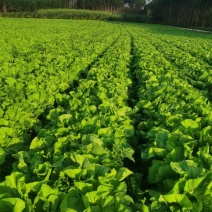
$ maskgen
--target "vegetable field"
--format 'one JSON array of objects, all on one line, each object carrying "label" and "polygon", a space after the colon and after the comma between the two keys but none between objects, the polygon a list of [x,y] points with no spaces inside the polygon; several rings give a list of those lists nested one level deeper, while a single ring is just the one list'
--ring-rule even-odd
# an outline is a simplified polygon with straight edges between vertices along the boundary
[{"label": "vegetable field", "polygon": [[146,212],[189,212],[212,212],[212,77],[212,35],[170,28],[164,26],[77,20],[0,19],[0,212],[40,212],[44,211],[55,212],[133,212],[137,211]]}]

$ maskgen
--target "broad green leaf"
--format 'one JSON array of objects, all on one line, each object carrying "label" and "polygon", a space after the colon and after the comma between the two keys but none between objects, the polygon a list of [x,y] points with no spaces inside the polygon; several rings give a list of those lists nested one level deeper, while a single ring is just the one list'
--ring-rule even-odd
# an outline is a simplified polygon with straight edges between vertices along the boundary
[{"label": "broad green leaf", "polygon": [[93,143],[92,146],[92,151],[91,152],[93,155],[97,155],[102,156],[106,154],[108,154],[108,152],[101,146],[95,143]]},{"label": "broad green leaf", "polygon": [[59,88],[63,91],[67,90],[69,88],[69,84],[65,82],[62,82],[59,86]]},{"label": "broad green leaf", "polygon": [[90,111],[94,114],[97,110],[96,106],[95,105],[91,105],[89,108]]},{"label": "broad green leaf", "polygon": [[30,149],[40,149],[44,147],[45,143],[44,144],[44,139],[43,138],[39,139],[38,137],[35,137],[32,141],[30,145]]},{"label": "broad green leaf", "polygon": [[102,146],[104,145],[103,142],[97,135],[93,134],[87,134],[82,136],[82,140],[83,144],[95,143]]},{"label": "broad green leaf", "polygon": [[212,135],[212,127],[210,126],[206,126],[208,127],[203,128],[200,133],[200,140],[201,142],[210,143],[211,144],[212,137],[211,133]]},{"label": "broad green leaf", "polygon": [[79,169],[75,168],[70,168],[72,169],[67,169],[63,171],[64,173],[68,175],[71,179],[79,179],[82,173],[82,169],[78,168]]},{"label": "broad green leaf", "polygon": [[178,122],[179,123],[181,119],[182,121],[182,114],[175,114],[177,115],[172,115],[168,117],[167,116],[166,122],[167,126],[169,126],[173,127],[173,126],[178,124],[179,126]]},{"label": "broad green leaf", "polygon": [[129,159],[133,161],[134,163],[135,161],[133,157],[134,151],[131,147],[127,147],[123,149],[122,153],[124,157]]},{"label": "broad green leaf", "polygon": [[74,186],[78,188],[83,194],[87,194],[85,193],[89,192],[93,191],[93,185],[89,183],[81,182],[74,182]]},{"label": "broad green leaf", "polygon": [[46,162],[42,164],[37,164],[34,170],[35,175],[36,174],[38,178],[44,180],[48,180],[50,176],[52,169],[51,164],[48,162]]},{"label": "broad green leaf", "polygon": [[60,208],[61,212],[76,212],[83,211],[85,209],[82,198],[79,195],[76,189],[72,187],[72,188],[69,189],[68,194],[63,194],[60,199],[61,199],[61,201]]},{"label": "broad green leaf", "polygon": [[149,158],[158,157],[156,156],[161,157],[165,157],[167,153],[166,149],[159,148],[153,147],[148,149],[147,148],[148,152],[143,151],[141,154],[141,157],[144,158],[151,159]]},{"label": "broad green leaf", "polygon": [[48,119],[46,120],[58,120],[59,114],[61,113],[61,109],[59,108],[55,108],[57,109],[51,109],[49,112],[49,113],[46,118]]},{"label": "broad green leaf", "polygon": [[185,150],[184,147],[186,146],[176,146],[171,152],[166,155],[166,158],[169,163],[174,162],[181,161],[185,158],[184,154]]},{"label": "broad green leaf", "polygon": [[119,169],[117,173],[116,178],[118,181],[122,181],[128,177],[129,176],[133,174],[133,172],[128,169],[124,167],[123,167]]},{"label": "broad green leaf", "polygon": [[105,176],[99,176],[98,179],[100,183],[100,184],[104,185],[108,185],[109,182],[111,182],[111,179],[115,178],[115,177],[117,173],[117,171],[113,168],[111,171],[111,172],[105,174]]},{"label": "broad green leaf", "polygon": [[57,188],[52,188],[48,185],[46,184],[42,184],[40,190],[38,194],[39,197],[46,198],[51,194],[56,195],[58,195],[59,192],[58,192]]},{"label": "broad green leaf", "polygon": [[70,157],[72,161],[79,164],[80,166],[81,167],[82,167],[84,160],[85,162],[86,155],[85,154],[83,155],[78,154],[75,152],[74,152],[70,154]]},{"label": "broad green leaf", "polygon": [[141,206],[141,208],[140,208],[142,212],[150,212],[148,206],[146,204],[142,203]]},{"label": "broad green leaf", "polygon": [[58,195],[52,194],[48,197],[49,209],[51,211],[56,211],[54,212],[58,211],[59,201],[60,201]]},{"label": "broad green leaf", "polygon": [[104,197],[108,195],[113,189],[114,188],[110,185],[99,185],[97,189],[97,194],[102,197]]},{"label": "broad green leaf", "polygon": [[173,171],[169,165],[168,165],[163,161],[161,161],[153,160],[153,164],[152,165],[149,169],[149,172],[148,179],[150,183],[157,183],[163,181],[165,179],[171,179],[176,176],[175,172]]},{"label": "broad green leaf", "polygon": [[193,207],[192,203],[189,199],[185,194],[168,194],[166,195],[161,195],[159,199],[160,202],[171,203],[178,203],[181,207],[185,208],[184,207],[188,210],[191,210]]},{"label": "broad green leaf", "polygon": [[102,128],[98,130],[98,135],[101,136],[106,136],[106,137],[110,136],[113,131],[110,127],[106,128]]},{"label": "broad green leaf", "polygon": [[64,114],[59,116],[59,121],[64,124],[64,121],[69,120],[73,117],[72,116],[71,114]]},{"label": "broad green leaf", "polygon": [[26,194],[27,194],[32,191],[33,192],[38,193],[42,184],[42,182],[38,181],[37,182],[27,183],[26,186]]},{"label": "broad green leaf", "polygon": [[107,197],[103,199],[102,207],[105,208],[113,204],[114,204],[115,201],[114,196],[107,196]]},{"label": "broad green leaf", "polygon": [[130,125],[124,125],[124,135],[127,137],[132,137],[135,133],[134,127],[133,126],[129,124]]},{"label": "broad green leaf", "polygon": [[155,141],[157,142],[157,146],[160,148],[164,148],[167,140],[168,138],[168,132],[164,131],[166,132],[163,131],[161,131],[157,133],[156,136]]},{"label": "broad green leaf", "polygon": [[115,206],[115,210],[113,211],[122,212],[127,211],[128,212],[132,212],[131,208],[128,206],[124,204],[120,201],[116,201],[118,200],[116,198]]},{"label": "broad green leaf", "polygon": [[143,104],[143,108],[146,109],[151,107],[151,102],[149,100],[148,102],[146,102]]},{"label": "broad green leaf", "polygon": [[11,137],[16,137],[16,130],[10,127],[1,127],[1,135],[3,133]]},{"label": "broad green leaf", "polygon": [[121,181],[118,185],[116,181],[115,183],[114,181],[113,186],[116,187],[117,196],[118,195],[123,197],[123,195],[125,195],[127,191],[127,185],[125,181],[122,182]]},{"label": "broad green leaf", "polygon": [[206,169],[209,167],[211,167],[212,163],[212,155],[209,153],[210,149],[209,145],[208,144],[205,146],[200,148],[198,154],[199,158],[203,161],[204,164]]},{"label": "broad green leaf", "polygon": [[200,176],[202,172],[203,168],[204,167],[197,167],[197,166],[194,161],[188,160],[183,160],[185,161],[177,162],[171,162],[170,165],[173,170],[174,171],[179,174],[184,175],[182,174],[186,174],[191,178],[196,178]]},{"label": "broad green leaf", "polygon": [[205,199],[206,197],[210,199],[211,201],[212,199],[212,195],[211,191],[212,187],[212,174],[210,171],[206,176],[202,178],[201,182],[198,181],[195,185],[197,185],[198,183],[198,185],[194,190],[193,192],[195,196],[197,196],[199,198]]},{"label": "broad green leaf", "polygon": [[[170,191],[171,189],[170,193],[172,193],[177,194],[182,193],[184,192],[185,182],[186,182],[185,178],[177,178],[179,179],[175,180],[175,183],[173,183],[171,188]],[[164,182],[168,182],[167,181],[163,181],[164,185],[166,183]],[[169,181],[170,183],[171,181],[171,180]]]},{"label": "broad green leaf", "polygon": [[63,101],[63,95],[60,93],[59,93],[55,95],[55,98],[58,105],[60,105]]},{"label": "broad green leaf", "polygon": [[[0,118],[0,125],[3,126],[9,126],[9,121],[5,119],[4,118]],[[0,112],[1,113],[1,109]],[[0,116],[1,117],[1,115]]]},{"label": "broad green leaf", "polygon": [[69,101],[70,107],[70,108],[72,111],[76,111],[80,106],[82,104],[80,100],[76,98],[74,98]]},{"label": "broad green leaf", "polygon": [[186,128],[197,129],[199,128],[199,124],[195,121],[191,119],[186,119],[181,122],[182,126]]},{"label": "broad green leaf", "polygon": [[[90,211],[88,212],[102,212],[102,207],[101,207],[98,205],[93,205],[95,206],[90,206]],[[85,212],[87,212],[86,210]]]},{"label": "broad green leaf", "polygon": [[203,203],[197,199],[197,201],[193,200],[192,199],[193,211],[195,212],[199,212],[203,211]]},{"label": "broad green leaf", "polygon": [[0,201],[0,211],[5,212],[12,212],[10,211],[16,212],[20,212],[24,211],[25,208],[25,204],[23,200],[18,198],[6,198],[1,200]]},{"label": "broad green leaf", "polygon": [[95,204],[97,201],[101,196],[98,195],[97,191],[90,191],[92,192],[87,192],[85,196],[86,196],[90,204]]},{"label": "broad green leaf", "polygon": [[12,87],[12,86],[16,86],[14,84],[16,83],[16,79],[12,77],[7,77],[5,81],[8,85]]},{"label": "broad green leaf", "polygon": [[[210,208],[210,203],[212,199],[212,195],[211,194],[210,189],[212,186],[211,179],[208,179],[208,183],[207,185],[201,184],[204,179],[203,176],[202,178],[194,179],[190,179],[186,181],[184,190],[190,194],[192,196],[194,196],[192,203],[194,208],[194,211],[201,211],[203,210],[203,206],[204,204],[207,208],[209,206]],[[207,210],[211,211],[210,210],[209,207]],[[196,198],[196,202],[194,198],[194,197]],[[207,176],[206,177],[207,179]]]},{"label": "broad green leaf", "polygon": [[122,203],[124,203],[126,205],[131,205],[129,204],[134,203],[133,199],[131,199],[133,198],[128,195],[124,195],[122,199],[121,198]]},{"label": "broad green leaf", "polygon": [[25,175],[23,173],[19,172],[13,172],[11,175],[7,176],[6,177],[5,185],[9,188],[7,189],[12,189],[14,192],[17,188],[18,190],[18,184],[21,183],[19,184],[25,183]]}]

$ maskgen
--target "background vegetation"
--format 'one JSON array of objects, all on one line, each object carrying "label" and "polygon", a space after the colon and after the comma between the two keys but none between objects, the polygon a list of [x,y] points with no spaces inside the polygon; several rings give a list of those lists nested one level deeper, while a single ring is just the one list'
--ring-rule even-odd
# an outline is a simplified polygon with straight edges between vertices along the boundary
[{"label": "background vegetation", "polygon": [[162,23],[173,25],[189,27],[212,27],[212,1],[210,0],[153,0],[147,7],[147,13],[151,14],[153,20]]},{"label": "background vegetation", "polygon": [[58,19],[73,19],[80,20],[78,19],[91,20],[114,21],[135,22],[150,23],[152,22],[151,18],[143,14],[139,15],[140,14],[124,13],[114,13],[103,11],[94,11],[74,9],[42,9],[37,11],[31,12],[27,11],[15,12],[10,12],[2,13],[3,18],[4,17],[17,18],[37,18]]},{"label": "background vegetation", "polygon": [[[191,27],[212,28],[212,0],[147,0],[0,0],[0,11],[4,13],[7,12],[18,12],[18,14],[9,14],[3,15],[9,17],[23,17],[56,18],[90,19],[123,21],[150,22],[150,17],[154,23],[160,23],[178,26]],[[81,11],[53,10],[44,11],[44,9],[76,9],[108,12],[113,13],[118,13],[119,15],[115,14],[103,13],[100,12],[91,14],[91,12]]]},{"label": "background vegetation", "polygon": [[1,11],[5,12],[8,11],[12,12],[27,11],[35,11],[39,9],[67,8],[70,9],[80,9],[97,10],[115,12],[123,12],[124,8],[124,4],[128,3],[127,4],[129,9],[130,8],[135,11],[140,10],[141,10],[145,4],[145,0],[128,0],[130,1],[122,0],[0,0],[1,4]]}]

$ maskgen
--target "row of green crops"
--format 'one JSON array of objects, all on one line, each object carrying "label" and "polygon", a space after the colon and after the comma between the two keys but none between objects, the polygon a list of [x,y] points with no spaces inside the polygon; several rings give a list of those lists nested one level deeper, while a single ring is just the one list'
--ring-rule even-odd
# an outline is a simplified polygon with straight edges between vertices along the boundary
[{"label": "row of green crops", "polygon": [[107,212],[111,211],[124,212],[137,211],[146,212],[181,211],[204,212],[212,211],[212,174],[211,170],[212,160],[211,152],[212,132],[211,64],[212,52],[211,35],[183,31],[161,26],[91,21],[45,20],[25,19],[0,19],[1,36],[0,41],[0,148],[0,211],[29,212],[38,212],[43,211],[60,212]]},{"label": "row of green crops", "polygon": [[[2,38],[0,42],[1,49],[0,54],[0,104],[0,121],[1,129],[0,133],[1,145],[5,151],[1,151],[1,165],[4,161],[5,155],[15,151],[22,150],[23,146],[27,143],[29,139],[25,132],[31,129],[36,122],[38,116],[47,108],[51,107],[54,103],[56,94],[64,90],[68,89],[71,83],[78,78],[79,73],[87,68],[118,38],[120,31],[117,27],[110,28],[111,25],[93,22],[87,25],[87,22],[74,23],[70,26],[65,22],[58,22],[45,21],[41,23],[36,21],[17,20],[11,32],[11,26],[4,22],[0,25],[2,33],[1,34]],[[96,33],[97,27],[103,33]],[[112,33],[116,30],[116,34]]]},{"label": "row of green crops", "polygon": [[[16,190],[17,190],[19,201],[22,201],[23,208],[25,203],[25,208],[38,211],[46,210],[55,211],[61,210],[88,211],[113,210],[111,211],[131,210],[128,206],[133,202],[132,198],[126,195],[126,183],[122,181],[133,172],[123,166],[122,159],[126,157],[132,159],[133,152],[126,139],[133,134],[134,130],[129,115],[131,109],[126,106],[127,92],[127,87],[131,82],[128,78],[128,70],[126,67],[130,58],[129,53],[130,44],[127,35],[122,34],[119,38],[90,69],[86,78],[79,80],[79,86],[68,93],[60,94],[56,95],[56,107],[50,110],[43,122],[45,124],[37,127],[37,135],[32,141],[29,148],[14,155],[14,157],[18,160],[14,166],[14,172],[6,181],[2,186],[8,191],[10,177],[18,178]],[[18,192],[20,182],[24,181],[24,186],[21,186],[21,192]],[[34,202],[29,196],[33,194],[36,196]],[[0,191],[5,192],[4,188]],[[121,56],[118,52],[122,52]]]},{"label": "row of green crops", "polygon": [[[211,75],[211,67],[201,59],[194,58],[187,52],[181,52],[173,46],[167,45],[167,41],[161,41],[160,36],[154,37],[150,34],[145,34],[143,39],[139,35],[145,31],[131,28],[134,44],[134,53],[136,58],[134,66],[136,70],[135,74],[138,81],[139,87],[137,91],[138,95],[138,101],[134,108],[134,113],[139,115],[137,120],[137,136],[143,140],[138,144],[140,151],[143,164],[148,165],[146,179],[149,185],[140,185],[146,189],[142,191],[135,188],[134,192],[138,199],[146,197],[146,205],[145,211],[212,211],[211,203],[212,199],[211,184],[212,176],[211,167],[212,163],[211,149],[210,147],[212,139],[212,105],[207,96],[202,95],[202,92],[189,84],[184,76],[186,73],[192,78],[192,73],[199,76],[198,80],[208,88],[208,84],[203,80],[202,76],[207,74],[207,82],[210,83]],[[186,61],[180,71],[178,64],[179,60]],[[189,63],[192,58],[196,63]],[[198,63],[201,68],[198,69]]]},{"label": "row of green crops", "polygon": [[[150,41],[154,46],[157,50],[161,52],[167,60],[171,62],[177,69],[180,75],[195,87],[201,90],[201,92],[211,100],[212,78],[211,73],[211,68],[212,62],[211,64],[212,47],[211,43],[205,41],[206,49],[203,44],[203,49],[200,44],[199,50],[195,48],[194,43],[192,49],[189,48],[189,44],[187,45],[182,41],[184,45],[180,45],[176,41],[170,40],[167,43],[165,39],[161,40],[159,36],[159,39],[150,39]],[[175,43],[175,45],[171,45],[171,43]]]}]

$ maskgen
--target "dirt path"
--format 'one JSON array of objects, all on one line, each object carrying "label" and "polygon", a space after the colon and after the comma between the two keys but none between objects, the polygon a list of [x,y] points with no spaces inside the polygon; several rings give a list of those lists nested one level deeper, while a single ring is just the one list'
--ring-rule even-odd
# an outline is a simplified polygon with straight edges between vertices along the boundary
[{"label": "dirt path", "polygon": [[181,29],[186,30],[192,31],[201,32],[212,34],[212,31],[208,31],[195,29],[185,28],[180,27],[168,26],[168,27]]}]

